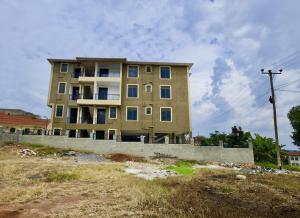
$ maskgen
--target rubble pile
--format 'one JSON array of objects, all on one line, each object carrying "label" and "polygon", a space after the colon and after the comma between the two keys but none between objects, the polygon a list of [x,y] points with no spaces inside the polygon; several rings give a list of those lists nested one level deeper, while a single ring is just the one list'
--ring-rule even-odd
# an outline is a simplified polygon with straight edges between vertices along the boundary
[{"label": "rubble pile", "polygon": [[268,167],[259,166],[251,165],[244,166],[244,165],[232,163],[221,163],[220,166],[228,168],[238,169],[241,172],[247,174],[254,174],[263,173],[280,174],[287,174],[291,173],[290,171],[283,169],[281,170]]},{"label": "rubble pile", "polygon": [[21,149],[19,153],[22,157],[29,156],[35,156],[36,154],[37,153],[30,149]]}]

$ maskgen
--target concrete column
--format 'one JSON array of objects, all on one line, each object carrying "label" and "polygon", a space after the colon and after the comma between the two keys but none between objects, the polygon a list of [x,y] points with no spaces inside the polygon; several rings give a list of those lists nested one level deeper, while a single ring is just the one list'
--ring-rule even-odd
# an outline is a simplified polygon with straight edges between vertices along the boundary
[{"label": "concrete column", "polygon": [[219,143],[219,145],[222,149],[223,147],[223,141],[220,140]]},{"label": "concrete column", "polygon": [[96,61],[95,68],[95,72],[94,76],[96,77],[97,75],[98,67],[99,65]]},{"label": "concrete column", "polygon": [[69,130],[66,130],[65,132],[65,136],[68,137],[69,135]]},{"label": "concrete column", "polygon": [[78,138],[79,138],[79,131],[80,130],[76,129],[76,133],[75,137]]},{"label": "concrete column", "polygon": [[165,136],[165,144],[169,144],[169,136]]},{"label": "concrete column", "polygon": [[80,124],[81,122],[81,115],[82,117],[81,111],[81,107],[78,107],[77,118],[77,124]]},{"label": "concrete column", "polygon": [[141,143],[143,143],[144,145],[145,140],[145,136],[143,135],[141,135],[140,138]]},{"label": "concrete column", "polygon": [[94,107],[93,116],[93,124],[96,124],[97,122],[97,107]]}]

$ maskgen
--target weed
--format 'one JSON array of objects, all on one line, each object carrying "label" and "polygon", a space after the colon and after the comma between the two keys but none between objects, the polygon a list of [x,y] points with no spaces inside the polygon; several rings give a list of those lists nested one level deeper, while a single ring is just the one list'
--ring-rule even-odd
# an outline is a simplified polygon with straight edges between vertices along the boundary
[{"label": "weed", "polygon": [[196,163],[197,163],[196,161],[184,160],[179,160],[174,164],[176,165],[167,166],[165,169],[174,171],[179,174],[185,175],[189,175],[194,173],[194,169],[191,167]]},{"label": "weed", "polygon": [[75,180],[79,179],[79,175],[72,173],[61,173],[55,172],[57,173],[49,173],[46,177],[46,182],[57,182],[61,183],[62,182]]}]

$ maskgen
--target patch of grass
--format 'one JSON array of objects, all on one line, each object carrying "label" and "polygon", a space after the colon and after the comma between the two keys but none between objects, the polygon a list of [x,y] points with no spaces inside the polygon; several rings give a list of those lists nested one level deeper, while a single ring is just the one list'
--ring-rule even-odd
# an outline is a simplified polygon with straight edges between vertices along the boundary
[{"label": "patch of grass", "polygon": [[294,166],[288,165],[284,165],[283,168],[287,170],[300,172],[300,166]]},{"label": "patch of grass", "polygon": [[194,169],[191,167],[198,162],[194,161],[188,160],[179,160],[174,164],[176,165],[167,166],[165,169],[174,171],[175,172],[179,174],[186,175],[190,175],[194,173]]},{"label": "patch of grass", "polygon": [[78,175],[74,173],[58,172],[54,173],[49,173],[46,177],[46,182],[56,182],[60,183],[62,182],[75,180],[79,179],[79,175]]}]

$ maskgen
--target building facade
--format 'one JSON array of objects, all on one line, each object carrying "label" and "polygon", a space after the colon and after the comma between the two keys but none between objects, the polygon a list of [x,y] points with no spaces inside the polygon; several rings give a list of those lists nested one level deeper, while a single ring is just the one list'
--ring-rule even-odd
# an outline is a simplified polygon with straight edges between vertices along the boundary
[{"label": "building facade", "polygon": [[27,115],[31,113],[25,112],[24,113],[20,110],[13,110],[9,109],[11,110],[7,110],[4,112],[0,112],[0,129],[5,132],[10,133],[16,133],[30,135],[41,135],[46,133],[48,124],[48,120],[46,119],[41,119],[37,117],[31,115]]},{"label": "building facade", "polygon": [[70,137],[91,137],[95,139],[116,139],[120,141],[139,141],[143,135],[145,142],[160,142],[164,140],[165,136],[169,136],[170,142],[174,143],[182,141],[187,134],[191,134],[191,124],[189,94],[189,71],[192,66],[192,63],[173,63],[128,61],[124,58],[82,58],[78,57],[74,59],[48,59],[51,65],[51,74],[49,87],[48,106],[52,108],[51,129],[53,135],[66,135]]},{"label": "building facade", "polygon": [[288,157],[288,159],[289,165],[298,166],[300,166],[300,151],[289,151],[288,153],[287,151]]}]

